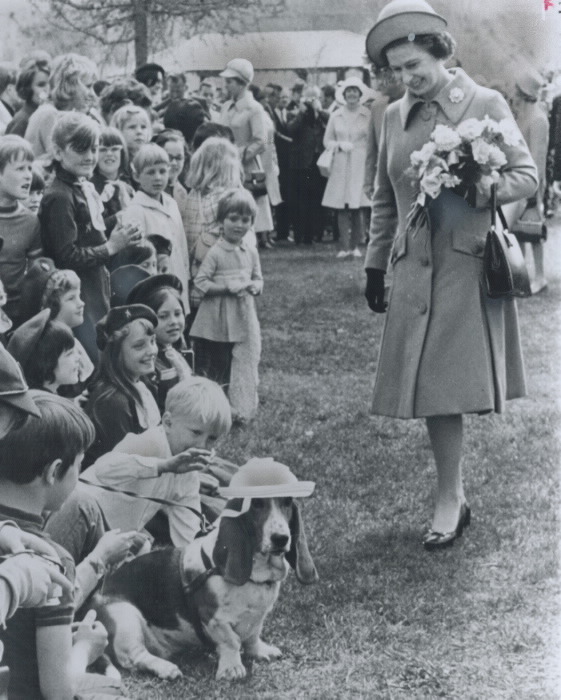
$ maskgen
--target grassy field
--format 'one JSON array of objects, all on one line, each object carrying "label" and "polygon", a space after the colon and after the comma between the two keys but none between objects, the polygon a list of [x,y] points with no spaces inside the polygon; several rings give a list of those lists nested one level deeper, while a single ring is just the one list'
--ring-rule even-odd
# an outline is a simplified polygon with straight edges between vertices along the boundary
[{"label": "grassy field", "polygon": [[320,583],[304,589],[291,574],[264,629],[264,639],[283,649],[283,659],[270,664],[248,664],[249,676],[240,683],[215,682],[215,657],[205,652],[189,652],[178,661],[186,677],[171,684],[138,675],[124,677],[131,698],[138,700],[238,699],[475,698],[549,699],[561,696],[555,669],[559,662],[559,441],[559,342],[561,283],[561,226],[559,221],[547,245],[550,284],[547,292],[519,303],[530,396],[509,404],[506,415],[467,418],[464,466],[467,495],[472,508],[472,526],[451,550],[427,554],[419,543],[431,517],[434,468],[425,429],[422,421],[399,421],[369,415],[370,393],[383,317],[369,313],[362,294],[364,274],[360,260],[335,260],[333,245],[321,244],[312,249],[278,248],[262,255],[266,287],[259,308],[263,337],[259,417],[250,428],[234,431],[221,446],[220,454],[241,463],[251,456],[273,456],[292,467],[300,477],[317,481],[316,493],[303,504],[309,544],[320,574]]}]

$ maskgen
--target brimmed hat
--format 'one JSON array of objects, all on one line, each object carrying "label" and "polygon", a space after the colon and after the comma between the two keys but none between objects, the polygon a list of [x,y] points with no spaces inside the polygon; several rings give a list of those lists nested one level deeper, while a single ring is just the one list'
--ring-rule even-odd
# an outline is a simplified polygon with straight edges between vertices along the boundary
[{"label": "brimmed hat", "polygon": [[229,61],[226,66],[225,70],[220,73],[220,76],[226,78],[236,78],[246,83],[251,83],[254,76],[254,69],[252,64],[249,60],[242,58],[236,58]]},{"label": "brimmed hat", "polygon": [[156,328],[158,321],[156,314],[147,306],[140,304],[134,304],[111,308],[106,316],[101,319],[96,325],[96,339],[98,348],[102,350],[106,347],[111,335],[133,321],[139,319],[144,319],[148,321]]},{"label": "brimmed hat", "polygon": [[525,95],[533,100],[539,99],[541,89],[545,82],[541,75],[531,70],[527,70],[520,75],[516,80],[515,83],[518,89]]},{"label": "brimmed hat", "polygon": [[222,515],[236,517],[249,510],[251,498],[292,497],[306,497],[311,495],[315,487],[315,483],[310,481],[299,481],[291,471],[289,467],[271,458],[252,458],[242,466],[232,478],[229,486],[218,488],[220,495],[228,499],[243,498],[242,509],[238,512],[230,509],[223,511]]},{"label": "brimmed hat", "polygon": [[156,291],[163,288],[170,288],[175,290],[181,295],[183,291],[183,286],[179,278],[172,274],[158,274],[143,280],[134,285],[127,298],[126,304],[145,304],[147,299]]},{"label": "brimmed hat", "polygon": [[28,392],[28,387],[21,370],[18,364],[12,355],[0,344],[0,401],[7,403],[16,408],[40,418],[41,414]]},{"label": "brimmed hat", "polygon": [[351,76],[338,84],[336,88],[335,99],[342,104],[345,102],[344,95],[345,90],[350,87],[355,87],[360,90],[361,94],[360,102],[364,102],[375,97],[375,91],[369,87],[359,78],[355,76]]},{"label": "brimmed hat", "polygon": [[383,51],[388,45],[401,38],[444,31],[447,25],[447,21],[435,12],[433,8],[424,0],[392,0],[381,11],[375,24],[367,35],[366,42],[366,51],[370,59],[379,67],[387,64]]},{"label": "brimmed hat", "polygon": [[110,303],[112,307],[122,306],[128,303],[127,299],[129,294],[136,284],[150,276],[146,270],[137,265],[131,264],[122,266],[113,271],[110,278],[111,292]]},{"label": "brimmed hat", "polygon": [[11,354],[20,364],[25,369],[29,360],[34,354],[47,325],[50,321],[51,315],[50,309],[44,309],[16,329],[8,342],[7,349]]}]

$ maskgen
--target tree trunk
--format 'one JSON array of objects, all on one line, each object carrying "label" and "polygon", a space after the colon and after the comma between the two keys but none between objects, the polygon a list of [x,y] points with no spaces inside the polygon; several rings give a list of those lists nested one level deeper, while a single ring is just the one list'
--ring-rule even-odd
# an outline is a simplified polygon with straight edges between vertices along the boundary
[{"label": "tree trunk", "polygon": [[150,0],[133,0],[134,12],[134,32],[135,60],[137,68],[148,62],[148,17]]}]

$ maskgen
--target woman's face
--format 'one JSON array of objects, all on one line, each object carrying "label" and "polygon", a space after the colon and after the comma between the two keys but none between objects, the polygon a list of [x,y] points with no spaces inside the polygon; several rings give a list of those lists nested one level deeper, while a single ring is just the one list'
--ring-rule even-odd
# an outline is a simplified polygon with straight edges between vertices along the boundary
[{"label": "woman's face", "polygon": [[54,371],[55,383],[58,385],[71,385],[76,384],[79,380],[80,358],[75,346],[70,349],[63,352],[60,356]]},{"label": "woman's face", "polygon": [[158,342],[162,345],[174,344],[181,339],[185,326],[185,319],[184,312],[178,299],[170,292],[166,299],[157,311],[158,323],[156,330],[156,335]]},{"label": "woman's face", "polygon": [[170,163],[169,172],[169,179],[171,184],[175,184],[179,175],[183,169],[185,161],[183,145],[177,141],[169,141],[164,145],[164,149],[168,155]]},{"label": "woman's face", "polygon": [[120,167],[123,147],[118,144],[114,144],[110,145],[99,145],[98,168],[101,173],[110,179],[116,179]]},{"label": "woman's face", "polygon": [[142,319],[135,319],[128,325],[129,331],[127,336],[123,339],[121,349],[121,356],[126,373],[131,377],[133,381],[137,381],[140,377],[148,375],[154,371],[155,363],[155,358],[157,354],[156,337],[153,333],[150,334],[147,327],[147,321]]},{"label": "woman's face", "polygon": [[84,319],[83,313],[85,305],[81,297],[79,288],[75,288],[67,291],[60,298],[60,309],[55,320],[65,324],[70,328],[74,328],[82,324]]},{"label": "woman's face", "polygon": [[387,50],[387,57],[390,67],[397,78],[402,81],[409,91],[415,96],[421,97],[426,100],[430,100],[437,94],[447,78],[447,72],[441,60],[434,57],[414,43],[407,43],[398,45]]},{"label": "woman's face", "polygon": [[97,103],[97,97],[93,89],[93,85],[95,81],[95,76],[91,75],[82,75],[74,97],[72,107],[74,110],[86,113]]},{"label": "woman's face", "polygon": [[130,116],[124,124],[121,130],[129,152],[129,156],[133,156],[139,150],[141,146],[147,143],[151,137],[151,130],[147,120],[140,115],[136,114]]},{"label": "woman's face", "polygon": [[246,89],[246,85],[235,78],[225,78],[225,87],[229,97],[234,100],[238,98],[244,91]]},{"label": "woman's face", "polygon": [[350,85],[344,92],[343,96],[347,104],[352,106],[358,104],[360,100],[362,92],[356,87]]},{"label": "woman's face", "polygon": [[30,101],[33,105],[38,106],[47,100],[49,91],[48,86],[49,75],[42,71],[37,71],[34,76],[31,85],[32,95]]},{"label": "woman's face", "polygon": [[64,169],[77,177],[83,177],[88,178],[92,175],[97,162],[99,145],[97,139],[92,146],[84,151],[77,151],[69,144],[63,149],[55,148],[55,154]]}]

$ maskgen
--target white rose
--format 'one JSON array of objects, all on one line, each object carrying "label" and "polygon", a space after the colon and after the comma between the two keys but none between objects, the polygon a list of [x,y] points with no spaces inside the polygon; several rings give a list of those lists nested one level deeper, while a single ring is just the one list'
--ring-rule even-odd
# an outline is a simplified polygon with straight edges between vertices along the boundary
[{"label": "white rose", "polygon": [[447,188],[453,188],[461,184],[461,179],[455,175],[448,173],[443,173],[441,177],[442,185]]},{"label": "white rose", "polygon": [[438,150],[450,151],[457,147],[461,143],[461,139],[456,131],[450,127],[445,125],[440,124],[435,127],[431,135],[431,138],[434,142]]},{"label": "white rose", "polygon": [[469,119],[465,120],[458,125],[456,130],[459,136],[463,139],[471,141],[478,137],[482,134],[484,127],[484,122],[474,118]]},{"label": "white rose", "polygon": [[506,156],[504,153],[498,146],[494,145],[489,145],[489,153],[488,164],[492,169],[497,169],[507,164],[507,160]]},{"label": "white rose", "polygon": [[490,153],[491,147],[486,141],[480,138],[478,138],[473,141],[472,146],[472,151],[473,157],[476,162],[481,165],[486,165],[490,157]]},{"label": "white rose", "polygon": [[421,149],[416,151],[412,152],[410,158],[411,162],[414,167],[418,167],[422,165],[426,165],[434,154],[436,150],[435,144],[431,140],[430,142],[425,143]]},{"label": "white rose", "polygon": [[442,170],[439,168],[434,168],[424,175],[420,182],[421,190],[435,200],[441,192],[442,184]]}]

